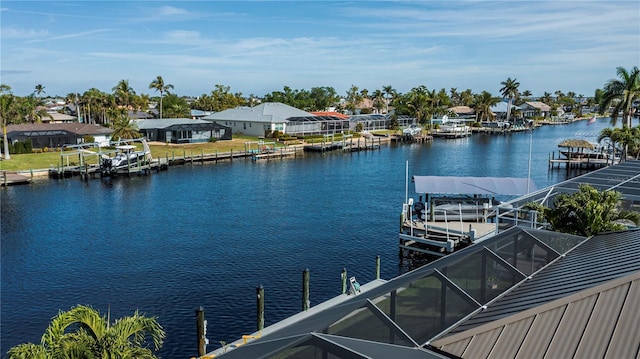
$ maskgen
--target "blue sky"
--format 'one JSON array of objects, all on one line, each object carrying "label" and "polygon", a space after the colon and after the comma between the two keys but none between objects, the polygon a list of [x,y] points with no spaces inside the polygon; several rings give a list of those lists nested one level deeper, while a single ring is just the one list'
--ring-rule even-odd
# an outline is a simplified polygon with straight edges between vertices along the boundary
[{"label": "blue sky", "polygon": [[285,87],[309,90],[313,87],[331,86],[342,96],[353,85],[371,92],[389,84],[402,94],[421,84],[430,89],[486,90],[498,96],[501,82],[509,77],[518,79],[521,91],[530,90],[536,96],[559,90],[590,96],[608,80],[616,77],[616,67],[640,66],[640,2],[636,1],[393,1],[90,1],[22,1],[3,0],[1,4],[1,82],[12,87],[14,94],[24,96],[32,93],[37,84],[43,84],[47,95],[65,95],[71,92],[84,92],[93,86],[108,93],[121,79],[127,79],[137,93],[155,94],[147,85],[160,74],[176,94],[197,96],[212,91],[216,84],[229,86],[232,92],[260,96]]}]

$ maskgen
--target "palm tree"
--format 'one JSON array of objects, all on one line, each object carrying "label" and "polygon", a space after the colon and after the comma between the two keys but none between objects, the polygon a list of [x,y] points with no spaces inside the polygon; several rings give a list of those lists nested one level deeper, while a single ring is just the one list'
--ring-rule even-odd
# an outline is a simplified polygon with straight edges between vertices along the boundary
[{"label": "palm tree", "polygon": [[508,102],[507,111],[506,121],[509,122],[509,118],[511,110],[511,106],[513,99],[517,97],[519,93],[518,88],[520,84],[516,79],[507,78],[507,80],[500,83],[504,86],[500,89],[500,93],[505,97],[508,98]]},{"label": "palm tree", "polygon": [[[155,317],[148,318],[136,311],[133,316],[123,317],[110,324],[109,318],[102,315],[91,307],[79,305],[65,312],[61,311],[52,320],[42,337],[40,344],[27,343],[16,346],[10,349],[7,354],[9,359],[38,358],[157,358],[152,352],[158,350],[162,345],[166,334]],[[75,331],[67,332],[69,328],[76,328]]]},{"label": "palm tree", "polygon": [[132,99],[134,95],[135,97],[135,92],[129,84],[128,80],[122,79],[117,85],[112,88],[112,90],[116,98],[117,105],[122,106],[128,109],[132,103]]},{"label": "palm tree", "polygon": [[618,114],[622,111],[623,122],[623,126],[628,127],[632,127],[633,102],[640,98],[640,69],[636,66],[629,71],[622,67],[617,67],[617,74],[620,79],[611,79],[604,85],[604,90],[600,104],[600,112],[602,113],[607,110],[610,106],[614,106],[611,115],[612,125],[616,125]]},{"label": "palm tree", "polygon": [[430,121],[430,98],[435,94],[435,90],[431,94],[424,84],[416,88],[412,88],[408,95],[407,107],[411,110],[413,116],[415,117],[418,124],[425,124],[428,118]]},{"label": "palm tree", "polygon": [[484,91],[480,94],[476,94],[474,97],[474,101],[471,105],[475,112],[477,121],[480,122],[484,120],[488,121],[494,118],[495,114],[491,111],[491,107],[497,104],[501,100],[497,97],[493,97],[488,91]]},{"label": "palm tree", "polygon": [[526,204],[525,208],[537,210],[542,213],[543,217],[551,226],[554,231],[584,236],[590,236],[609,231],[623,230],[628,228],[619,222],[623,220],[630,221],[637,225],[640,224],[640,213],[621,209],[621,193],[616,191],[599,191],[588,184],[581,184],[578,191],[571,194],[563,193],[556,196],[553,202],[553,207],[549,208],[537,203]]},{"label": "palm tree", "polygon": [[166,93],[164,92],[169,93],[169,89],[173,89],[175,87],[171,84],[165,84],[163,79],[162,76],[158,75],[157,78],[152,81],[149,86],[149,89],[154,89],[159,92],[160,92],[160,109],[159,113],[162,120],[162,109],[163,111],[162,104],[163,94]]},{"label": "palm tree", "polygon": [[34,93],[39,96],[43,93],[47,93],[44,90],[45,87],[41,84],[39,84],[35,86],[35,88]]},{"label": "palm tree", "polygon": [[382,87],[384,88],[382,89],[385,95],[386,101],[386,112],[388,115],[389,110],[389,106],[390,100],[392,97],[396,95],[396,92],[391,85],[387,85]]},{"label": "palm tree", "polygon": [[10,160],[10,156],[8,143],[7,132],[7,126],[9,122],[9,118],[12,117],[13,105],[15,98],[11,91],[11,87],[2,83],[0,86],[0,113],[3,135],[3,144],[4,160]]},{"label": "palm tree", "polygon": [[127,110],[123,108],[117,109],[110,109],[109,116],[112,121],[112,127],[114,131],[112,134],[112,140],[129,139],[133,139],[138,138],[142,135],[138,131],[136,124],[131,121],[127,114]]},{"label": "palm tree", "polygon": [[373,105],[374,107],[377,111],[377,113],[381,113],[384,106],[385,105],[384,96],[383,92],[381,90],[377,89],[378,90],[375,90],[372,96],[373,98]]}]

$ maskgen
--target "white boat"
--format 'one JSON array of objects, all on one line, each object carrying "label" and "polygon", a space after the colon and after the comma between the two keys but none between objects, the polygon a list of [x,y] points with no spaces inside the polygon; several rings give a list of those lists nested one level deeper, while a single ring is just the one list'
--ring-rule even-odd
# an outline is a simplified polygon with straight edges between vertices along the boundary
[{"label": "white boat", "polygon": [[422,131],[422,129],[419,125],[415,124],[413,124],[408,127],[403,129],[403,135],[406,136],[415,136],[419,135]]},{"label": "white boat", "polygon": [[116,152],[114,156],[102,155],[101,168],[103,175],[112,175],[116,173],[120,170],[124,170],[139,166],[148,164],[151,160],[150,149],[145,139],[131,141],[131,142],[138,141],[142,142],[143,148],[142,150],[135,150],[138,148],[131,144],[115,145]]}]

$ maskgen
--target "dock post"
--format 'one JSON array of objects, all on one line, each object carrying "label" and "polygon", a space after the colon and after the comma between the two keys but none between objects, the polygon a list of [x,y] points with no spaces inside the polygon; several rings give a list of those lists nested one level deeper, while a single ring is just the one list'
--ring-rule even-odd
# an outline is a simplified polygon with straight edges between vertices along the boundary
[{"label": "dock post", "polygon": [[230,161],[233,162],[233,149],[231,149],[230,154]]},{"label": "dock post", "polygon": [[305,267],[302,274],[303,284],[302,304],[302,308],[303,312],[308,310],[310,306],[309,293],[309,269]]},{"label": "dock post", "polygon": [[192,166],[194,162],[193,160],[194,154],[193,156],[193,151],[191,151],[190,159],[191,163]]},{"label": "dock post", "polygon": [[204,150],[201,150],[201,163],[204,164]]},{"label": "dock post", "polygon": [[206,335],[206,322],[204,318],[204,310],[201,305],[196,311],[197,330],[198,346],[198,357],[203,357],[206,353],[206,346],[207,342]]},{"label": "dock post", "polygon": [[381,260],[380,262],[380,257],[378,254],[376,257],[376,279],[380,279],[380,266]]},{"label": "dock post", "polygon": [[344,267],[341,273],[342,289],[342,294],[346,294],[347,286],[347,271]]},{"label": "dock post", "polygon": [[260,331],[264,328],[264,289],[262,285],[259,285],[256,289],[257,303],[256,301],[257,307],[257,330]]},{"label": "dock post", "polygon": [[3,173],[3,183],[6,189],[7,185],[7,172],[5,171],[1,172]]},{"label": "dock post", "polygon": [[30,168],[30,172],[31,182],[33,182],[33,176],[34,178],[33,170],[34,169]]}]

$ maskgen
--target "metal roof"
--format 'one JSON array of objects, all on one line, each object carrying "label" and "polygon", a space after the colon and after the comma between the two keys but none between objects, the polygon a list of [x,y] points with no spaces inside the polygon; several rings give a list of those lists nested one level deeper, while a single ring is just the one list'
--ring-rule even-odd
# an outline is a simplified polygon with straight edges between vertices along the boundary
[{"label": "metal roof", "polygon": [[438,349],[460,357],[477,358],[583,358],[636,358],[640,347],[640,332],[637,327],[638,312],[640,311],[640,270],[631,274],[576,293],[513,315],[500,320],[496,320],[479,327],[434,341],[430,344]]},{"label": "metal roof", "polygon": [[267,102],[269,103],[263,103],[254,107],[238,107],[211,114],[211,115],[203,117],[204,120],[213,121],[237,121],[254,122],[277,123],[282,123],[287,122],[287,119],[291,117],[302,117],[313,116],[312,114],[282,103]]},{"label": "metal roof", "polygon": [[413,176],[412,180],[415,184],[415,189],[416,193],[446,194],[458,194],[462,193],[469,194],[492,195],[521,195],[536,190],[535,184],[530,179],[524,178],[492,177],[465,177],[443,176]]},{"label": "metal roof", "polygon": [[543,271],[536,275],[495,302],[488,305],[486,309],[478,313],[450,332],[457,333],[549,302],[604,283],[640,270],[640,229],[620,232],[614,232],[595,236],[586,241],[556,261]]},{"label": "metal roof", "polygon": [[161,119],[137,120],[135,122],[140,130],[164,129],[177,130],[207,130],[225,127],[225,126],[212,122],[198,119],[176,118],[165,118]]}]

